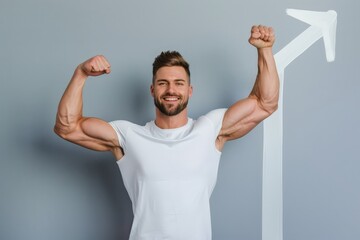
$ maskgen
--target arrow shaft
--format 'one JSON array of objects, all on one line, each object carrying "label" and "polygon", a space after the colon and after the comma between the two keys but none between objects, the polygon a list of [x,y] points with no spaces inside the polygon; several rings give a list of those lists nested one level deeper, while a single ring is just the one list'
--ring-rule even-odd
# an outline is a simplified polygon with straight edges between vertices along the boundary
[{"label": "arrow shaft", "polygon": [[278,71],[280,82],[280,92],[278,110],[274,113],[264,122],[263,155],[263,166],[262,225],[262,240],[283,240],[283,193],[282,178],[283,154],[282,150],[283,144],[283,128],[282,124],[283,118],[283,96],[284,74],[285,68],[294,60],[305,51],[313,44],[322,37],[324,37],[324,43],[326,54],[328,61],[333,61],[335,57],[335,33],[337,20],[336,19],[337,15],[335,11],[329,11],[325,13],[299,10],[294,9],[290,9],[286,12],[291,16],[308,23],[312,26],[308,28],[283,48],[274,56]]},{"label": "arrow shaft", "polygon": [[287,65],[288,65],[310,47],[315,42],[322,37],[322,31],[317,27],[311,26],[303,32],[275,55],[275,60],[277,65],[280,83],[280,93],[278,106],[278,110],[269,117],[264,122],[263,149],[263,185],[262,208],[262,240],[283,240],[283,190],[282,175],[283,157],[282,153],[283,143],[283,97],[284,71]]},{"label": "arrow shaft", "polygon": [[278,69],[281,70],[285,69],[287,65],[288,65],[295,59],[305,51],[313,44],[322,37],[322,31],[319,27],[313,26],[311,26],[308,28],[283,48],[274,56]]},{"label": "arrow shaft", "polygon": [[282,94],[284,78],[284,72],[279,72],[280,83],[280,92],[279,107],[277,111],[264,121],[264,125],[263,132],[264,130],[263,143],[263,180],[262,203],[262,240],[282,240],[283,226],[282,224],[283,220],[283,214],[282,207],[283,203],[282,180],[282,156],[283,136],[282,121],[283,117],[282,104],[283,95]]}]

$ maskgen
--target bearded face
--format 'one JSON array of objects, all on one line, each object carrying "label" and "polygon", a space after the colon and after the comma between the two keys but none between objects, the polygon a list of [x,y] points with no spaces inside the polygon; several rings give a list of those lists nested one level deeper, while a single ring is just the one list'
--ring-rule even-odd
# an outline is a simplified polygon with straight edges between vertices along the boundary
[{"label": "bearded face", "polygon": [[189,83],[189,78],[186,72],[183,67],[175,66],[171,67],[163,67],[159,69],[155,76],[153,84],[151,87],[151,92],[154,99],[154,103],[158,110],[163,114],[167,116],[174,116],[182,112],[187,106],[189,98],[192,93],[192,87]]}]

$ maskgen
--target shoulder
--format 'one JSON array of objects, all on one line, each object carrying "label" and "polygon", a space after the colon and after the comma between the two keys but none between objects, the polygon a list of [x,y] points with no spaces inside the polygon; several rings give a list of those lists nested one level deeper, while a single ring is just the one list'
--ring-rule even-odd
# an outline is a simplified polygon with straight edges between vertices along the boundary
[{"label": "shoulder", "polygon": [[134,129],[140,128],[142,127],[138,125],[129,121],[123,120],[116,120],[114,121],[108,122],[115,131],[119,139],[120,143],[122,143],[126,137],[128,131]]},{"label": "shoulder", "polygon": [[225,113],[228,110],[225,108],[220,108],[222,109],[217,109],[213,110],[202,116],[198,118],[199,119],[195,122],[199,123],[208,122],[212,127],[215,131],[217,133],[220,131]]},{"label": "shoulder", "polygon": [[221,109],[216,109],[211,111],[204,115],[199,118],[199,120],[202,119],[206,119],[212,123],[215,127],[221,126],[225,113],[228,110],[225,108],[219,108]]},{"label": "shoulder", "polygon": [[129,121],[123,120],[117,120],[109,122],[109,123],[115,131],[118,138],[119,145],[123,148],[124,151],[126,151],[128,145],[134,143],[138,143],[136,142],[139,140],[139,136],[142,140],[143,138],[144,137],[149,137],[150,135],[150,130],[148,127],[149,123],[145,123],[147,124],[145,126],[134,123]]},{"label": "shoulder", "polygon": [[113,121],[109,122],[109,123],[113,128],[117,129],[121,130],[119,129],[124,129],[138,126],[138,125],[133,123],[129,121],[123,120],[117,120]]},{"label": "shoulder", "polygon": [[220,119],[220,118],[222,119],[224,115],[227,110],[226,108],[219,108],[221,109],[216,109],[211,111],[204,115],[204,117],[205,117],[213,121],[216,120]]}]

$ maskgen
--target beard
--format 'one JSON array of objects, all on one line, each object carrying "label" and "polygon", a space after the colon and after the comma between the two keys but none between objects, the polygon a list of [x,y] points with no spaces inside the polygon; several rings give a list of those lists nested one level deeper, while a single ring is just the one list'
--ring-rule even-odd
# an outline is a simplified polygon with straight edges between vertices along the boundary
[{"label": "beard", "polygon": [[[178,114],[184,110],[187,106],[188,102],[188,98],[186,101],[179,103],[177,107],[173,109],[171,109],[171,107],[165,107],[167,106],[163,103],[161,103],[159,99],[155,97],[154,98],[154,103],[156,107],[160,110],[160,112],[168,116],[174,116]],[[182,99],[181,96],[180,99]],[[170,105],[172,106],[174,104]]]}]

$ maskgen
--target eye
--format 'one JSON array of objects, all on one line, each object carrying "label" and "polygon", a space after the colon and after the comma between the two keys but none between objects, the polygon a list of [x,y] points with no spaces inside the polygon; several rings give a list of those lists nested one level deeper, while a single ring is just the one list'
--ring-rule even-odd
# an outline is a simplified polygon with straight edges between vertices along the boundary
[{"label": "eye", "polygon": [[182,82],[176,82],[176,85],[179,86],[183,86],[185,84]]}]

